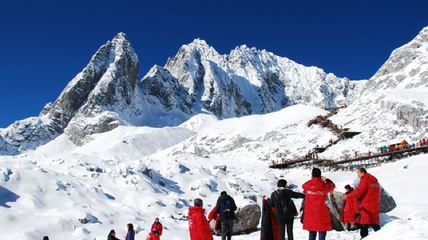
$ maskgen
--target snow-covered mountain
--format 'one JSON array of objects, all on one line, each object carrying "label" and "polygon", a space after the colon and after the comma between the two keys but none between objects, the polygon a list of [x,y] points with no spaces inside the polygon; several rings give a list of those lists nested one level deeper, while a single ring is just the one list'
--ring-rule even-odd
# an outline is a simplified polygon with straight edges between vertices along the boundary
[{"label": "snow-covered mountain", "polygon": [[[405,139],[413,141],[427,134],[427,95],[428,32],[426,27],[414,40],[393,52],[390,58],[370,80],[354,82],[335,77],[315,67],[306,67],[264,51],[239,46],[227,55],[219,54],[200,39],[180,48],[176,56],[168,60],[164,67],[154,66],[140,81],[137,75],[138,60],[124,34],[119,34],[96,52],[87,66],[67,86],[55,102],[46,106],[39,116],[19,121],[5,129],[0,129],[0,152],[9,154],[0,158],[0,230],[4,238],[24,240],[40,239],[45,234],[54,239],[103,239],[111,228],[116,230],[120,239],[124,237],[126,224],[132,222],[135,226],[138,239],[145,239],[154,218],[158,216],[165,227],[163,239],[177,240],[188,239],[187,209],[195,197],[203,198],[207,211],[212,208],[220,192],[225,190],[234,197],[239,207],[249,203],[261,203],[261,197],[274,190],[277,179],[286,177],[291,187],[300,192],[302,183],[309,179],[310,169],[275,170],[268,167],[271,160],[303,156],[317,145],[323,145],[336,136],[330,131],[317,125],[307,126],[308,121],[319,115],[328,114],[321,107],[333,105],[345,98],[350,104],[331,118],[335,123],[363,132],[353,138],[338,142],[319,156],[336,158],[356,150],[363,151],[375,148],[382,144]],[[369,169],[396,200],[397,209],[381,216],[382,230],[372,234],[366,239],[428,239],[428,208],[424,201],[428,197],[424,188],[427,165],[427,153]],[[323,172],[322,174],[334,180],[338,191],[355,180],[355,173],[347,171]],[[360,239],[358,232],[342,232],[332,231],[327,234],[331,240]],[[299,221],[295,221],[294,230],[296,238],[303,239],[308,236]],[[260,231],[234,237],[239,240],[259,240]],[[35,148],[21,154],[20,150]]]},{"label": "snow-covered mountain", "polygon": [[37,117],[33,117],[18,121],[4,129],[0,129],[0,136],[6,143],[7,147],[15,152],[34,148],[48,142],[65,131],[73,139],[78,142],[82,139],[78,136],[111,130],[127,119],[131,119],[141,112],[141,89],[138,77],[138,59],[132,47],[123,33],[120,33],[111,40],[99,48],[85,68],[71,80],[54,103],[48,103]]},{"label": "snow-covered mountain", "polygon": [[230,117],[273,112],[288,106],[301,103],[323,107],[330,107],[337,106],[338,101],[346,99],[353,86],[347,78],[339,78],[316,67],[307,67],[286,58],[277,56],[265,50],[259,50],[242,45],[234,49],[227,55],[221,55],[203,40],[195,39],[192,43],[182,46],[176,55],[168,60],[165,67],[183,86],[189,94],[195,112],[205,109],[220,117]]},{"label": "snow-covered mountain", "polygon": [[168,60],[164,67],[154,66],[140,81],[138,77],[139,60],[132,46],[123,33],[119,33],[113,39],[100,47],[83,70],[73,78],[54,102],[46,104],[38,117],[33,117],[18,121],[4,129],[0,129],[0,154],[14,154],[43,145],[64,132],[75,144],[83,144],[91,140],[90,135],[109,131],[121,125],[140,126],[177,126],[199,112],[209,112],[219,118],[226,118],[277,111],[288,106],[301,103],[324,107],[336,106],[338,101],[346,100],[355,84],[344,78],[339,78],[316,67],[307,67],[269,52],[241,46],[233,50],[227,55],[221,55],[204,41],[197,39],[187,45],[182,46],[176,55]]},{"label": "snow-covered mountain", "polygon": [[351,103],[347,108],[340,111],[336,116],[331,118],[334,122],[358,131],[363,132],[353,139],[348,141],[349,144],[333,146],[326,154],[342,152],[345,148],[349,150],[364,151],[370,148],[375,148],[382,144],[387,144],[405,139],[408,141],[415,141],[428,135],[428,27],[424,27],[412,41],[393,51],[389,58],[376,73],[373,77],[366,81],[360,86],[358,86],[358,93],[351,99]]}]

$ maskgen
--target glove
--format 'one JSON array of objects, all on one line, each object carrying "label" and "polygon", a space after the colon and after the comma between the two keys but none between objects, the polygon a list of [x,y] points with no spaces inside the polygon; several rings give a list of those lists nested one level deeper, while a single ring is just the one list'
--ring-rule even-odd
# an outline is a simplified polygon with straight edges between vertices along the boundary
[{"label": "glove", "polygon": [[355,213],[354,217],[355,219],[359,219],[360,217],[360,213],[358,212],[356,213]]}]

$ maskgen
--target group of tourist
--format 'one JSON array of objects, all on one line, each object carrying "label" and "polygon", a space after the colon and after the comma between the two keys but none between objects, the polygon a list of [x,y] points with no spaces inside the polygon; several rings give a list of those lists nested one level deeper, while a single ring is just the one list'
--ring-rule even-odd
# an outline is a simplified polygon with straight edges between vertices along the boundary
[{"label": "group of tourist", "polygon": [[[287,182],[284,178],[277,181],[277,189],[271,194],[270,199],[264,199],[264,210],[266,204],[271,215],[268,219],[269,224],[265,223],[266,218],[262,218],[261,240],[284,240],[287,232],[287,240],[293,240],[293,226],[294,220],[298,213],[297,209],[292,199],[300,198],[304,199],[302,203],[303,214],[301,218],[304,229],[309,231],[309,240],[315,240],[317,235],[319,240],[326,240],[327,231],[333,230],[327,195],[335,189],[335,185],[333,181],[321,175],[321,170],[313,167],[310,179],[302,185],[303,193],[296,192],[287,188]],[[361,238],[368,236],[369,226],[375,231],[380,230],[380,195],[381,189],[377,179],[363,168],[359,168],[357,174],[360,180],[358,186],[354,189],[349,185],[345,185],[346,192],[343,196],[344,204],[340,220],[347,225],[347,231],[356,226],[360,229]],[[188,215],[190,240],[213,240],[212,233],[209,222],[215,220],[214,232],[221,233],[221,240],[231,240],[235,214],[237,207],[233,198],[224,191],[220,195],[214,208],[206,219],[203,200],[199,198],[194,199],[193,206],[189,208]],[[156,217],[146,240],[159,240],[163,230],[163,226]],[[133,224],[129,223],[125,240],[135,240],[135,233]],[[108,235],[108,240],[119,240],[113,228]],[[46,235],[43,240],[49,240]]]},{"label": "group of tourist", "polygon": [[209,215],[208,220],[206,219],[205,214],[205,210],[203,207],[203,200],[199,198],[194,200],[194,206],[189,209],[189,231],[191,240],[213,240],[211,229],[209,223],[210,221],[215,220],[216,224],[214,228],[215,230],[220,232],[222,240],[231,240],[235,216],[235,212],[237,207],[233,198],[224,191],[222,191],[217,201],[216,205]]},{"label": "group of tourist", "polygon": [[[309,240],[315,240],[317,235],[319,240],[326,240],[327,231],[333,230],[332,224],[327,195],[334,190],[335,186],[332,180],[322,176],[319,168],[312,169],[312,178],[302,185],[303,193],[295,192],[286,188],[287,184],[286,180],[280,179],[277,183],[278,189],[271,194],[270,204],[277,226],[272,228],[274,232],[272,239],[285,240],[285,229],[287,229],[287,240],[293,240],[293,225],[294,217],[298,214],[292,198],[304,198],[302,220],[304,229],[309,231]],[[365,168],[360,168],[357,172],[360,182],[355,190],[349,185],[345,186],[346,192],[343,197],[344,203],[343,209],[340,220],[347,225],[347,230],[351,230],[351,226],[357,226],[360,230],[361,239],[367,236],[369,227],[372,227],[377,232],[380,228],[380,186],[376,178],[367,172]],[[262,229],[265,224],[262,223]],[[268,226],[271,227],[272,223]]]},{"label": "group of tourist", "polygon": [[[148,236],[146,240],[160,240],[160,236],[162,235],[163,227],[158,218],[157,217],[151,227],[151,229]],[[135,240],[135,232],[134,227],[132,223],[128,223],[127,225],[127,229],[128,229],[124,239],[127,240]],[[114,229],[111,229],[109,233],[107,240],[118,240],[120,239],[116,237],[116,233]]]},{"label": "group of tourist", "polygon": [[[327,231],[333,230],[330,212],[327,201],[328,201],[327,195],[335,189],[335,185],[333,181],[321,175],[321,170],[315,167],[312,171],[312,178],[302,185],[303,193],[295,192],[287,188],[287,181],[281,178],[277,183],[277,189],[273,192],[268,200],[273,222],[267,224],[262,221],[262,235],[261,240],[285,240],[285,234],[287,233],[287,240],[293,240],[293,226],[294,218],[299,214],[292,199],[299,198],[305,199],[302,204],[303,210],[302,218],[303,228],[309,231],[309,240],[315,240],[317,236],[319,240],[326,240]],[[368,236],[369,226],[375,231],[380,230],[380,196],[381,188],[376,178],[367,172],[365,168],[361,168],[356,172],[360,180],[358,185],[355,189],[348,185],[345,186],[346,193],[343,195],[344,205],[340,220],[347,225],[347,230],[352,230],[351,226],[359,228],[360,232],[361,238]],[[234,210],[236,206],[232,198],[225,192],[222,192],[216,206],[210,213],[206,219],[202,199],[194,199],[194,206],[189,209],[189,227],[191,240],[212,240],[212,233],[208,222],[215,219],[216,223],[214,230],[219,230],[222,236],[222,240],[231,239],[231,230],[233,227]],[[228,198],[230,203],[221,202]],[[272,232],[269,234],[265,234],[267,230]]]}]

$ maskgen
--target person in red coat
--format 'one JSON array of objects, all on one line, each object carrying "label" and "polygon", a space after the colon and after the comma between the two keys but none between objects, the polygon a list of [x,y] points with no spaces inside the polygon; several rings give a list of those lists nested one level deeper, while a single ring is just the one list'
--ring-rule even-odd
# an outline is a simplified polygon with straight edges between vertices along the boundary
[{"label": "person in red coat", "polygon": [[359,197],[360,199],[359,221],[360,225],[360,234],[362,238],[366,237],[368,234],[368,229],[370,226],[376,231],[380,230],[380,216],[379,218],[380,210],[380,194],[381,190],[377,179],[372,175],[368,173],[365,168],[361,168],[357,170],[357,174],[360,179],[360,181],[356,189],[352,192],[344,196],[345,200]]},{"label": "person in red coat", "polygon": [[163,231],[163,227],[159,220],[159,218],[156,218],[154,223],[152,225],[151,230],[148,237],[147,236],[147,240],[160,240],[160,236],[161,236]]},{"label": "person in red coat", "polygon": [[325,202],[326,202],[327,194],[335,189],[335,184],[331,180],[321,176],[321,170],[315,167],[312,171],[312,179],[303,184],[302,188],[303,188],[305,195],[304,211],[303,222],[303,229],[308,230],[309,232],[309,240],[315,240],[318,231],[319,236],[319,240],[325,240],[326,234],[327,231],[332,230],[332,228],[330,216],[330,212]]},{"label": "person in red coat", "polygon": [[214,232],[216,233],[216,234],[220,232],[221,228],[220,230],[220,214],[217,213],[217,209],[215,206],[210,212],[208,215],[208,222],[211,222],[213,219],[215,222]]},{"label": "person in red coat", "polygon": [[189,209],[189,214],[188,212],[189,220],[189,227],[190,239],[193,240],[213,240],[209,224],[205,216],[205,210],[203,207],[203,200],[198,198],[194,200],[194,206],[190,208]]},{"label": "person in red coat", "polygon": [[[351,225],[353,225],[357,224],[357,218],[356,218],[358,211],[358,200],[355,198],[349,198],[344,201],[344,205],[343,210],[341,216],[341,220],[342,222],[347,224],[347,228],[348,232],[351,228]],[[345,188],[346,192],[345,195],[347,195],[354,191],[354,189],[350,185],[346,185]]]}]

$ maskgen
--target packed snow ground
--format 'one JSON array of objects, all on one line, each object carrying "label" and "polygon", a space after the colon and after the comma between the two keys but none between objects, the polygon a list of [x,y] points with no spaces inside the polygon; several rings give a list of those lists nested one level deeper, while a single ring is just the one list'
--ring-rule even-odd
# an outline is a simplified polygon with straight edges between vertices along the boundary
[{"label": "packed snow ground", "polygon": [[[317,144],[323,144],[334,136],[330,132],[317,126],[307,128],[306,123],[317,115],[327,113],[322,109],[301,105],[297,105],[274,113],[237,118],[220,121],[209,115],[198,115],[176,128],[121,127],[106,133],[93,135],[90,143],[80,147],[76,146],[63,135],[33,151],[16,156],[0,156],[0,228],[3,238],[24,240],[38,239],[47,234],[53,239],[105,239],[110,229],[116,229],[120,239],[124,238],[127,223],[133,222],[138,233],[136,239],[145,239],[154,218],[159,216],[165,227],[163,239],[176,240],[188,239],[186,213],[194,198],[203,197],[207,211],[213,206],[221,190],[225,190],[235,198],[239,206],[246,204],[256,195],[259,204],[263,195],[268,195],[274,190],[277,179],[283,177],[300,190],[303,183],[309,179],[310,169],[273,170],[268,168],[270,161],[282,156],[289,157],[303,155]],[[428,208],[425,175],[428,168],[427,154],[369,169],[396,201],[398,208],[382,216],[383,229],[366,239],[428,239]],[[339,171],[324,173],[336,183],[337,189],[342,192],[344,185],[355,182],[356,173]],[[358,232],[333,232],[328,232],[328,239],[359,239]],[[307,233],[297,219],[295,225],[295,239],[306,239]],[[259,240],[259,231],[246,235],[235,236],[236,240]],[[89,219],[89,223],[83,224],[78,221],[82,218]],[[225,172],[217,166],[227,165]],[[342,142],[344,148],[353,142]]]}]

